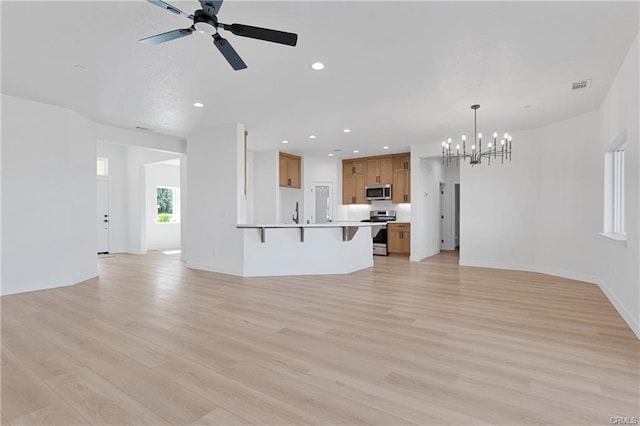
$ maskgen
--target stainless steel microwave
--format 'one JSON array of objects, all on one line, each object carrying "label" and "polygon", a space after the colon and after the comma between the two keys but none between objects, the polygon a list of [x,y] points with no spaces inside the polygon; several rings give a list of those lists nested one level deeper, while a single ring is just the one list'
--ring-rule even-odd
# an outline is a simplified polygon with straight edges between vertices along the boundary
[{"label": "stainless steel microwave", "polygon": [[367,200],[392,200],[392,189],[391,184],[387,184],[383,185],[365,186],[365,196]]}]

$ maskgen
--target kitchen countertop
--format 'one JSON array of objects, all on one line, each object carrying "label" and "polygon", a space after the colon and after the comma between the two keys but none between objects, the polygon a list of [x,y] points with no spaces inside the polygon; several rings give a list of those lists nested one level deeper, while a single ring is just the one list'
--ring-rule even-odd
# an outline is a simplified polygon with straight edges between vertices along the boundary
[{"label": "kitchen countertop", "polygon": [[346,222],[334,222],[319,224],[305,224],[307,223],[299,224],[237,224],[237,228],[242,229],[278,228],[329,228],[352,227],[368,227],[384,225],[390,222],[355,222],[350,221]]}]

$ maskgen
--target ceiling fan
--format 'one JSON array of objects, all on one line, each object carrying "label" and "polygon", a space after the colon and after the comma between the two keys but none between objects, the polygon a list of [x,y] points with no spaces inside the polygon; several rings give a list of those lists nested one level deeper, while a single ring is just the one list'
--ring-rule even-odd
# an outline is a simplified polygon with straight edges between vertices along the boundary
[{"label": "ceiling fan", "polygon": [[218,29],[227,30],[236,35],[292,46],[296,46],[297,40],[297,34],[240,24],[225,24],[218,22],[217,14],[222,6],[223,0],[199,0],[202,9],[197,10],[192,14],[188,14],[173,6],[161,0],[146,0],[151,3],[175,14],[183,16],[194,23],[188,28],[174,30],[142,39],[139,41],[148,45],[154,45],[191,35],[195,31],[207,33],[213,37],[214,44],[225,58],[234,70],[240,70],[248,67],[228,41],[218,33]]}]

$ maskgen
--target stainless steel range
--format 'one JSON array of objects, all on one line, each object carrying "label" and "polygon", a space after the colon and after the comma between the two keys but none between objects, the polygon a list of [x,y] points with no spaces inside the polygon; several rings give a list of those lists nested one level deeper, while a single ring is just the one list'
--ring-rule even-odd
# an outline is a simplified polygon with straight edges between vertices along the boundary
[{"label": "stainless steel range", "polygon": [[381,223],[379,227],[372,227],[373,247],[373,254],[376,255],[388,256],[387,243],[387,229],[386,222],[392,221],[396,220],[396,210],[374,210],[370,212],[370,218],[368,219],[362,220],[362,222],[379,222]]}]

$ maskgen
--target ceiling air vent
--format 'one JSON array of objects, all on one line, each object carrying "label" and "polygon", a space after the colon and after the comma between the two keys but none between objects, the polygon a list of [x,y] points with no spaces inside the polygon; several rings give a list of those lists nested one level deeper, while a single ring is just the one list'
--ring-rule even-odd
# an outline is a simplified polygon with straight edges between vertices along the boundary
[{"label": "ceiling air vent", "polygon": [[574,82],[572,85],[572,90],[580,90],[589,88],[591,84],[591,79],[588,79],[577,82]]}]

